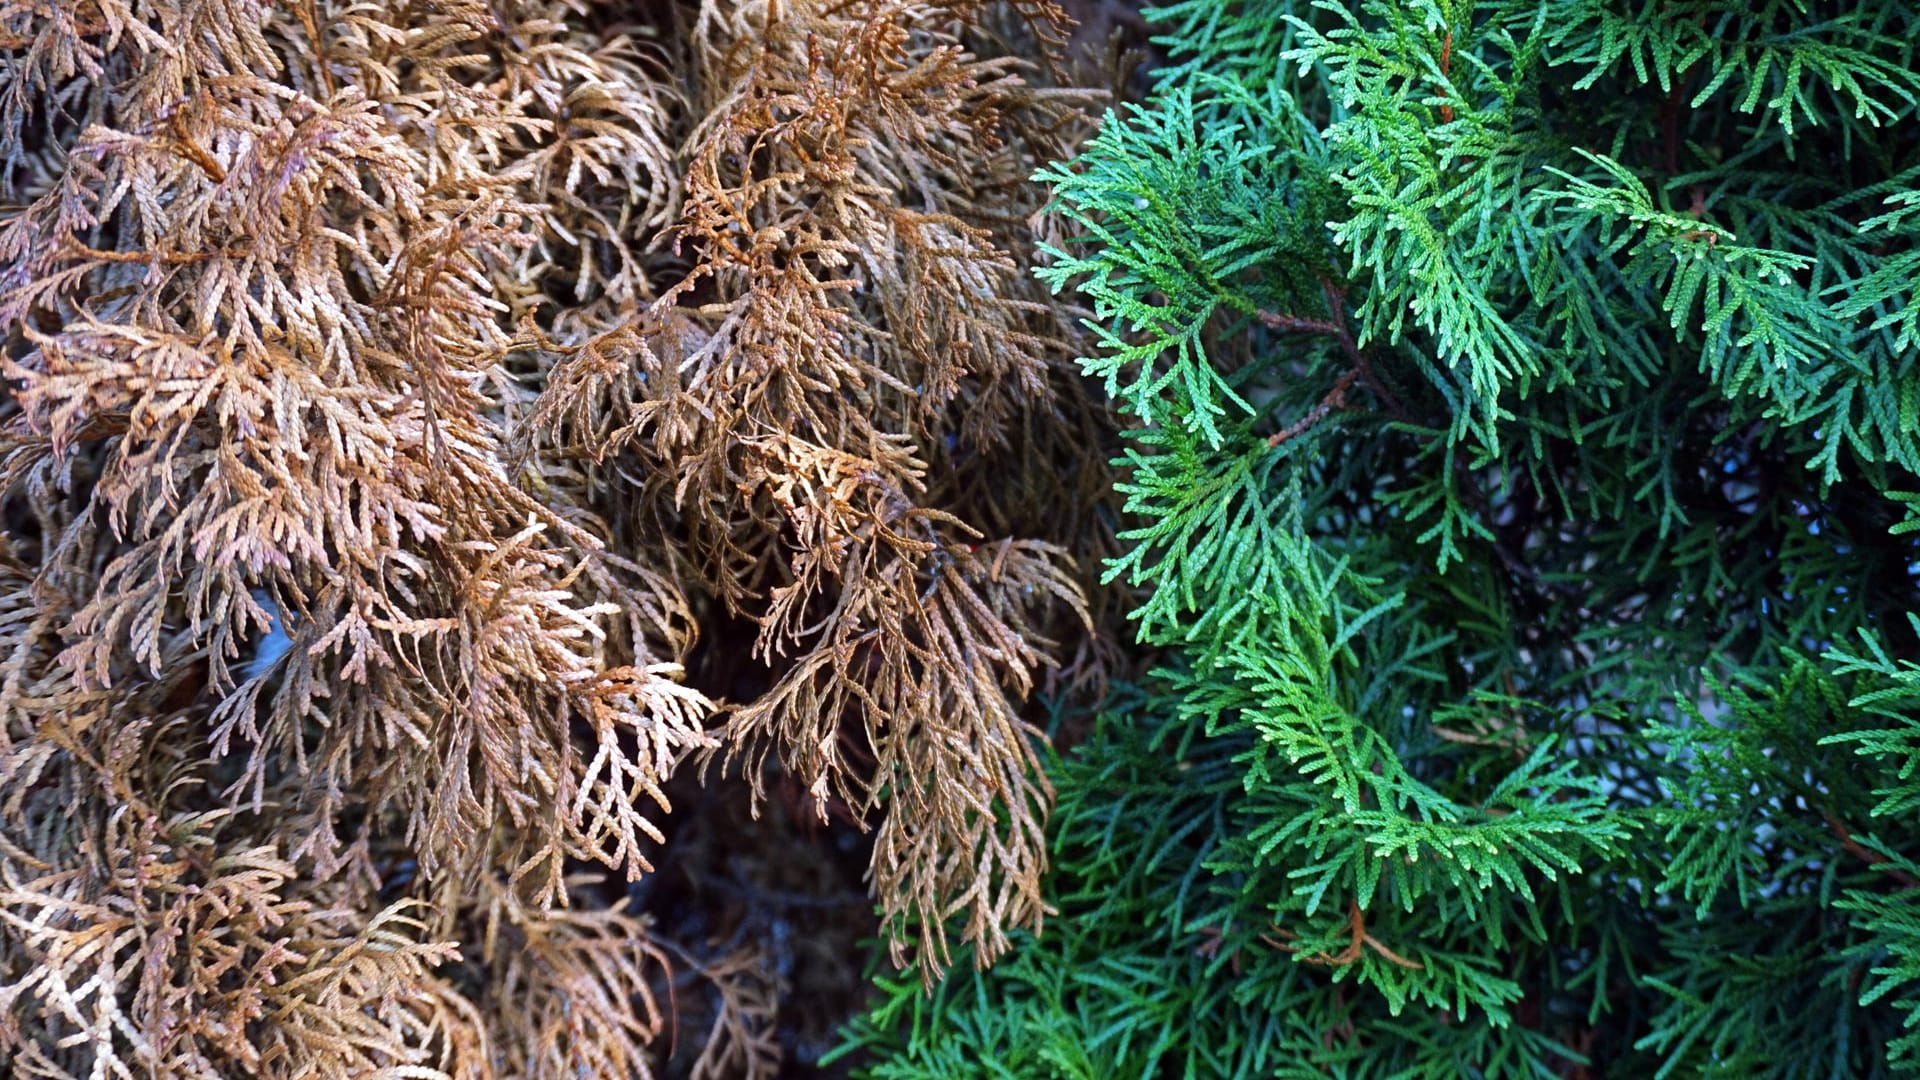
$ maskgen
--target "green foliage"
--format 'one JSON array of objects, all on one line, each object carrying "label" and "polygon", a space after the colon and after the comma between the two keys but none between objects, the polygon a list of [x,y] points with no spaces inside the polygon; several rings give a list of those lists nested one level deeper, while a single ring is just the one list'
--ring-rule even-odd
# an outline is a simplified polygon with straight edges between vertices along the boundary
[{"label": "green foliage", "polygon": [[[1214,316],[1243,319],[1259,311],[1262,299],[1285,296],[1305,278],[1330,255],[1320,226],[1329,208],[1326,178],[1307,167],[1303,175],[1272,175],[1283,161],[1291,174],[1313,155],[1314,132],[1302,118],[1275,115],[1267,105],[1229,86],[1204,78],[1200,83],[1235,100],[1208,125],[1194,123],[1195,95],[1183,87],[1166,100],[1165,110],[1133,110],[1130,124],[1109,123],[1087,147],[1075,171],[1044,170],[1035,178],[1054,184],[1065,198],[1063,213],[1081,229],[1075,247],[1088,252],[1085,258],[1043,247],[1054,261],[1038,273],[1057,291],[1070,282],[1093,303],[1095,319],[1089,324],[1103,350],[1082,363],[1143,423],[1158,424],[1172,416],[1213,445],[1222,439],[1215,420],[1253,409],[1236,391],[1234,374],[1210,361],[1204,337]],[[1270,284],[1246,277],[1252,268],[1281,271]]]},{"label": "green foliage", "polygon": [[1149,101],[1114,112],[1077,158],[1042,172],[1074,234],[1038,273],[1056,292],[1086,299],[1097,353],[1083,361],[1135,426],[1119,465],[1128,526],[1108,579],[1136,594],[1136,632],[1164,663],[1097,713],[1091,735],[1056,764],[1054,919],[990,972],[956,972],[929,997],[883,982],[880,1004],[849,1033],[871,1077],[1058,1076],[1880,1076],[1920,1069],[1920,502],[1919,161],[1914,5],[1815,3],[1189,0],[1153,12],[1168,60]]}]

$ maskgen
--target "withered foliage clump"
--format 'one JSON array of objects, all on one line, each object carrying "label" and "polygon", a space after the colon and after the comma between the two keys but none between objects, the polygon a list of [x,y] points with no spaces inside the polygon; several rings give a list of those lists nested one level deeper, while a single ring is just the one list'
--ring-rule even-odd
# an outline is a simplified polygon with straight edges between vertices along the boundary
[{"label": "withered foliage clump", "polygon": [[[708,962],[655,933],[603,880],[643,876],[676,767],[740,767],[759,798],[774,754],[823,814],[830,804],[876,830],[871,883],[897,961],[937,974],[954,924],[983,963],[1042,917],[1043,822],[1051,801],[1021,709],[1037,678],[1098,681],[1105,663],[1085,576],[1111,535],[1099,511],[1105,422],[1073,377],[1071,327],[1025,276],[1039,205],[1026,177],[1081,133],[1084,96],[1058,85],[1065,20],[1051,3],[495,0],[376,4],[336,0],[0,0],[0,316],[7,333],[0,464],[0,1050],[20,1076],[619,1077],[646,1075],[672,1022],[671,971],[693,966],[720,1001],[695,1076],[770,1075],[779,978],[750,952]],[[750,650],[755,690],[693,684],[684,665],[701,648]]]}]

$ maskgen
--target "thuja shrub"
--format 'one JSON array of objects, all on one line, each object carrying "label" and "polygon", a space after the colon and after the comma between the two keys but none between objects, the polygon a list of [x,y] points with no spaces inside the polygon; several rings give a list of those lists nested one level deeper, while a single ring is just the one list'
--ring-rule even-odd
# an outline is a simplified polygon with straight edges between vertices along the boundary
[{"label": "thuja shrub", "polygon": [[1159,665],[1101,710],[1086,741],[1057,762],[1051,900],[1061,913],[986,974],[955,970],[931,997],[893,980],[850,1038],[872,1076],[1810,1077],[1891,1075],[1920,1069],[1920,304],[1920,93],[1911,4],[1195,0],[1150,11],[1167,57],[1147,102],[1113,112],[1080,155],[1041,171],[1071,229],[1037,272],[1059,295],[1092,308],[1085,368],[1124,411],[1129,430],[1117,487],[1131,516],[1107,575],[1137,590],[1132,625]]},{"label": "thuja shrub", "polygon": [[[697,765],[744,772],[754,791],[782,768],[810,804],[873,829],[872,889],[893,960],[931,979],[959,940],[983,963],[1042,920],[1048,788],[1024,704],[1037,682],[1099,684],[1106,659],[1086,633],[1101,605],[1080,571],[1118,552],[1096,506],[1108,488],[1102,418],[1073,363],[1081,332],[1034,278],[1038,166],[1069,153],[1088,96],[1060,85],[1065,18],[1052,3],[510,0],[375,4],[327,0],[25,0],[0,5],[0,322],[6,333],[0,452],[0,1061],[17,1077],[640,1077],[658,1064],[677,1002],[702,992],[720,1003],[709,1030],[680,1032],[693,1076],[771,1076],[779,974],[750,949],[701,961],[624,903],[624,883],[650,872],[669,776]],[[696,647],[743,654],[748,692],[688,677]]]}]

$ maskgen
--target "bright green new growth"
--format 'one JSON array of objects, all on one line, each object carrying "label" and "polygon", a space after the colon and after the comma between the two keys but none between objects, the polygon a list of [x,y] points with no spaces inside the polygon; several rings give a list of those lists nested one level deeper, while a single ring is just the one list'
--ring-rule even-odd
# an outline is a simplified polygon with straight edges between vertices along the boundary
[{"label": "bright green new growth", "polygon": [[1079,238],[1038,273],[1089,305],[1100,351],[1083,361],[1135,427],[1122,462],[1129,548],[1109,574],[1137,593],[1138,634],[1165,662],[1103,708],[1088,739],[1056,760],[1054,921],[987,974],[958,970],[929,998],[895,984],[851,1035],[876,1077],[1375,1076],[1879,1076],[1920,1070],[1920,494],[1920,130],[1914,5],[1586,0],[1468,4],[1192,0],[1154,11],[1169,61],[1149,102],[1114,113],[1077,159],[1042,173]]}]

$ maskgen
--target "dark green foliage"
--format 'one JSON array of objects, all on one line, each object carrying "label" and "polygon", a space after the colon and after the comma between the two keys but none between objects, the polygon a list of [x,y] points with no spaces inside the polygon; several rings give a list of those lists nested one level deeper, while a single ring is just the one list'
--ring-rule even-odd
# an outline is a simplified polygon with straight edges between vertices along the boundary
[{"label": "dark green foliage", "polygon": [[1099,352],[1083,361],[1132,423],[1119,490],[1132,521],[1109,575],[1136,591],[1139,640],[1167,658],[1058,763],[1052,921],[988,973],[957,972],[929,998],[894,985],[850,1037],[875,1077],[1048,1076],[1880,1076],[1920,1069],[1920,502],[1920,130],[1914,5],[1587,0],[1354,4],[1192,0],[1153,12],[1169,59],[1148,102],[1116,111],[1078,158],[1043,172],[1077,237],[1038,273],[1089,305]]}]

